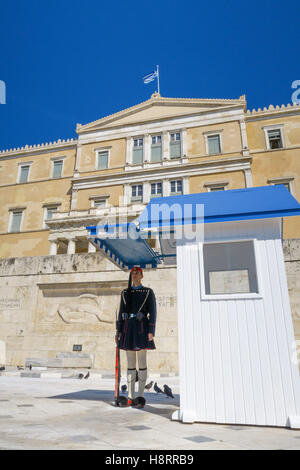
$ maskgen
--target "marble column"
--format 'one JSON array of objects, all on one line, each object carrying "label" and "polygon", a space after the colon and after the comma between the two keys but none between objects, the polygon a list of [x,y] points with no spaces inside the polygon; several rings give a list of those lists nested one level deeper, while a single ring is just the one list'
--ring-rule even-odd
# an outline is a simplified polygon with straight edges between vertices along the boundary
[{"label": "marble column", "polygon": [[51,242],[50,240],[50,255],[56,255],[57,253],[58,246],[58,242],[56,240],[52,240]]},{"label": "marble column", "polygon": [[67,254],[75,254],[76,247],[76,243],[75,239],[69,239],[68,241]]},{"label": "marble column", "polygon": [[88,253],[92,253],[96,252],[96,247],[90,242],[88,242]]}]

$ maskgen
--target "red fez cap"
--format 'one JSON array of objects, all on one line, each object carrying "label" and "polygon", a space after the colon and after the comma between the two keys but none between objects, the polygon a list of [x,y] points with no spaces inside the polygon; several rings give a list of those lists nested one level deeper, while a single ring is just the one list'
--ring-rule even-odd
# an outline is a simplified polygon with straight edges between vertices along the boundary
[{"label": "red fez cap", "polygon": [[130,272],[136,271],[140,271],[142,274],[143,272],[142,268],[138,267],[140,266],[134,266],[131,270]]}]

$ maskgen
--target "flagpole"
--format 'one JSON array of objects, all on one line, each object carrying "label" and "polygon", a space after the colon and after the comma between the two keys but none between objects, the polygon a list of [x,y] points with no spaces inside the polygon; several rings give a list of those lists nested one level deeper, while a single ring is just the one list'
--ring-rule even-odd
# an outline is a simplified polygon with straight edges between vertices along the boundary
[{"label": "flagpole", "polygon": [[160,94],[159,78],[159,67],[157,64],[157,75],[158,89],[158,94]]}]

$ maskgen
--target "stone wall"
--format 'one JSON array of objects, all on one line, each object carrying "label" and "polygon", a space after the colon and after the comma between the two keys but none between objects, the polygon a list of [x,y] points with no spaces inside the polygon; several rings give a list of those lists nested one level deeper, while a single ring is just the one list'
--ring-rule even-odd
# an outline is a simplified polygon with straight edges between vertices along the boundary
[{"label": "stone wall", "polygon": [[[115,346],[114,340],[116,315],[119,307],[120,292],[128,283],[128,274],[120,270],[101,254],[98,253],[0,259],[0,362],[15,366],[29,363],[28,359],[38,359],[41,363],[50,367],[65,366],[91,366],[96,369],[105,370],[114,370]],[[148,353],[148,365],[152,370],[174,372],[178,370],[177,337],[176,278],[176,268],[163,268],[144,272],[144,285],[152,287],[156,294],[158,309],[158,318],[155,342],[158,350]],[[73,345],[82,345],[82,351],[73,353]],[[83,361],[86,355],[88,360]]]},{"label": "stone wall", "polygon": [[[115,317],[119,307],[120,291],[127,286],[128,274],[120,270],[98,252],[96,253],[0,259],[0,364],[16,366],[25,365],[26,359],[38,359],[51,366],[57,366],[60,360],[62,365],[70,366],[89,364],[95,369],[112,371],[114,367],[114,351]],[[161,267],[156,270],[145,270],[143,284],[154,289],[157,301],[158,317],[155,341],[158,349],[148,353],[148,367],[153,371],[178,372],[176,267]],[[284,240],[283,247],[294,329],[296,341],[300,344],[300,239]],[[73,345],[82,345],[82,351],[77,353],[73,351]],[[121,362],[125,364],[125,358],[122,351]],[[82,361],[85,356],[89,358],[88,362]]]},{"label": "stone wall", "polygon": [[300,239],[292,239],[288,240],[284,240],[283,247],[286,271],[288,286],[292,315],[294,329],[295,339],[300,342]]}]

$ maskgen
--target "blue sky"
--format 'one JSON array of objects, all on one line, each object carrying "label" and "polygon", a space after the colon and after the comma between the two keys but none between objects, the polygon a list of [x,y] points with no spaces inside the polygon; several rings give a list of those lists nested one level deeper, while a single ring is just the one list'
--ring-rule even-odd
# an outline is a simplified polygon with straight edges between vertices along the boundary
[{"label": "blue sky", "polygon": [[84,124],[148,99],[155,90],[156,82],[144,85],[141,77],[151,72],[159,63],[161,95],[168,97],[216,98],[236,98],[245,93],[249,109],[266,106],[291,103],[292,81],[300,79],[299,54],[299,32],[300,0],[244,0],[186,1],[168,0],[137,1],[67,0],[12,0],[8,2],[0,0],[0,79],[6,83],[6,105],[0,104],[0,149],[36,144],[61,139],[76,137],[76,123]]}]

